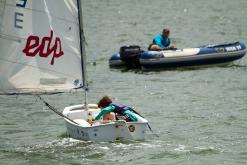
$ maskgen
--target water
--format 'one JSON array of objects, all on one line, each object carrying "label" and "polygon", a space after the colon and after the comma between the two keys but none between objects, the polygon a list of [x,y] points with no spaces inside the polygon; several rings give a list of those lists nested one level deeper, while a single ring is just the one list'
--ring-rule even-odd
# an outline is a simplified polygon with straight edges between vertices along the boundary
[{"label": "water", "polygon": [[[122,71],[108,68],[108,59],[112,53],[117,51],[121,45],[132,44],[138,44],[144,48],[151,42],[153,36],[160,32],[165,27],[170,28],[172,41],[175,46],[179,48],[239,40],[247,43],[246,0],[210,0],[206,1],[180,0],[155,0],[151,1],[145,0],[140,1],[134,0],[83,0],[85,34],[87,39],[88,71],[90,83],[89,101],[95,104],[102,95],[108,94],[116,101],[136,107],[149,121],[153,129],[160,137],[155,137],[149,132],[145,141],[135,142],[97,143],[77,141],[67,137],[64,122],[61,118],[46,108],[39,100],[32,96],[0,96],[0,163],[5,165],[40,164],[44,165],[57,164],[61,165],[74,164],[184,164],[206,165],[211,164],[247,164],[247,120],[247,75],[247,62],[246,57],[230,66],[192,69],[182,69],[150,72],[132,71]],[[61,111],[66,106],[83,102],[83,95],[79,93],[70,93],[45,96],[43,97]],[[93,61],[97,65],[92,65]]]}]

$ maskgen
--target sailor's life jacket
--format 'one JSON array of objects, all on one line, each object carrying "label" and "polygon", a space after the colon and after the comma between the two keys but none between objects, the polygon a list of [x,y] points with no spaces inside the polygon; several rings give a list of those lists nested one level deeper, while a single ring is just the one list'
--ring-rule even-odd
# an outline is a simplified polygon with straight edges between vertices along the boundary
[{"label": "sailor's life jacket", "polygon": [[136,115],[133,111],[133,109],[127,106],[121,104],[115,103],[113,103],[109,104],[115,107],[115,108],[113,112],[116,114],[116,119],[119,120],[124,120],[128,122],[133,122],[137,121],[137,119]]}]

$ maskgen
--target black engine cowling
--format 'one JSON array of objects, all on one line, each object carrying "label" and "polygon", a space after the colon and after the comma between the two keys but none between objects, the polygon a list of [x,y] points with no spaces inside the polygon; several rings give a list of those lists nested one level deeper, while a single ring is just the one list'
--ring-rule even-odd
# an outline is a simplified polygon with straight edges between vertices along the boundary
[{"label": "black engine cowling", "polygon": [[141,46],[135,45],[127,45],[129,46],[124,46],[120,47],[120,57],[122,61],[124,61],[128,69],[129,68],[138,68],[140,67],[140,63],[139,61],[140,55],[142,51],[140,47]]}]

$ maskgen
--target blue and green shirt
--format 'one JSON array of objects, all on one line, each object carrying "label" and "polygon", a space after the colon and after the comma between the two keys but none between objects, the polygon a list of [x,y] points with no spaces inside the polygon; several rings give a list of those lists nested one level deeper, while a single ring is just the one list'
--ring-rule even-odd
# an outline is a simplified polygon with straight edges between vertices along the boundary
[{"label": "blue and green shirt", "polygon": [[153,44],[155,44],[159,46],[159,47],[163,49],[170,45],[170,40],[167,36],[165,39],[162,35],[163,34],[158,34],[153,40]]},{"label": "blue and green shirt", "polygon": [[[98,120],[103,116],[108,113],[113,112],[118,108],[113,104],[112,104],[107,107],[102,109],[95,118],[95,120]],[[137,122],[137,118],[133,112],[129,110],[124,110],[124,115],[128,115],[126,116],[130,117],[131,120],[135,122],[136,120]]]}]

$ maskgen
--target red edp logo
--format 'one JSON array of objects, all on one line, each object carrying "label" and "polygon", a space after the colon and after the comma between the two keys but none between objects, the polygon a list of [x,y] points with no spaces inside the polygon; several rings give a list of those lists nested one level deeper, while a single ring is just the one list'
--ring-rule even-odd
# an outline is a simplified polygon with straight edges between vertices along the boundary
[{"label": "red edp logo", "polygon": [[58,58],[65,54],[64,53],[62,49],[61,42],[60,38],[58,37],[55,38],[55,42],[53,42],[54,44],[52,45],[53,36],[53,32],[51,29],[50,34],[50,36],[46,36],[44,37],[40,40],[39,36],[35,36],[31,35],[27,38],[26,46],[25,47],[22,51],[27,55],[25,56],[35,57],[38,53],[40,57],[46,58],[51,55],[52,55],[51,65],[54,65],[55,58]]}]

